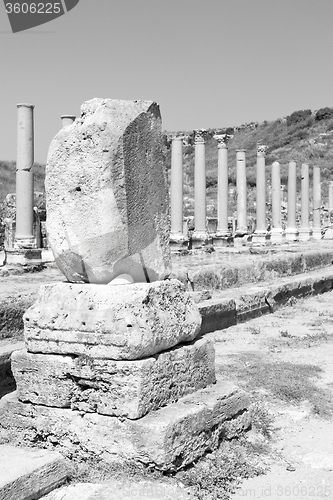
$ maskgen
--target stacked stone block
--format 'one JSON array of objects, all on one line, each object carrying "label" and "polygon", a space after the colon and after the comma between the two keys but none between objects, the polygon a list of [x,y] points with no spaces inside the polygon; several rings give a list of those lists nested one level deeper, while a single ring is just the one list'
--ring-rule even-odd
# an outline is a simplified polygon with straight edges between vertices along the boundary
[{"label": "stacked stone block", "polygon": [[37,302],[25,313],[25,336],[27,349],[15,352],[12,357],[12,369],[16,380],[19,401],[92,413],[137,419],[152,411],[179,400],[183,396],[215,383],[215,357],[213,343],[204,339],[194,340],[200,331],[201,319],[199,311],[178,280],[117,286],[55,284],[42,286]]}]

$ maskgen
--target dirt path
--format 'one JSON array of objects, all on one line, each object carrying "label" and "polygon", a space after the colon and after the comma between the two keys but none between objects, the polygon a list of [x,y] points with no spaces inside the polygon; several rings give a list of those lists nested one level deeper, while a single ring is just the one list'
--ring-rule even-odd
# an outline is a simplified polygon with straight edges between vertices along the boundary
[{"label": "dirt path", "polygon": [[[271,440],[272,447],[269,454],[263,454],[263,465],[269,469],[265,475],[243,481],[232,499],[236,500],[247,498],[261,499],[265,498],[276,499],[283,498],[302,499],[333,498],[333,317],[333,291],[322,295],[301,300],[272,314],[207,335],[215,339],[216,353],[216,366],[219,376],[235,380],[252,394],[253,401],[260,401],[274,418],[274,429]],[[261,445],[262,436],[249,433],[249,438]]]}]

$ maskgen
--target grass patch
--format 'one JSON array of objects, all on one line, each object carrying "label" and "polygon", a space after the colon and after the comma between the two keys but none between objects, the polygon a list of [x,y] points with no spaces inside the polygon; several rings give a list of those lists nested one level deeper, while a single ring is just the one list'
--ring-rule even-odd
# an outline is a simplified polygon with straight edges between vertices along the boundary
[{"label": "grass patch", "polygon": [[70,481],[72,483],[92,482],[95,483],[103,482],[111,479],[116,480],[151,480],[163,478],[163,473],[157,470],[135,463],[130,462],[114,463],[108,463],[102,460],[98,460],[94,457],[83,462],[80,459],[79,461],[73,460]]},{"label": "grass patch", "polygon": [[240,439],[222,442],[218,450],[208,454],[198,462],[181,471],[176,474],[176,478],[192,489],[194,498],[198,500],[225,500],[230,499],[230,494],[234,492],[242,480],[264,474],[267,468],[262,465],[262,450],[258,453],[257,449],[243,438]]},{"label": "grass patch", "polygon": [[265,391],[265,397],[270,396],[289,403],[297,405],[308,400],[312,408],[313,413],[321,417],[326,418],[333,414],[333,393],[316,386],[313,379],[318,379],[322,371],[320,367],[314,365],[302,364],[295,364],[288,362],[271,362],[265,361],[264,356],[252,353],[243,353],[234,358],[234,362],[221,370],[221,372],[230,373],[237,379],[238,383],[248,390],[255,392]]},{"label": "grass patch", "polygon": [[270,415],[265,406],[260,403],[254,403],[250,407],[252,418],[252,429],[258,438],[254,440],[248,440],[246,434],[237,439],[221,442],[219,448],[215,451],[207,454],[197,462],[176,473],[175,477],[183,482],[186,486],[191,487],[195,500],[228,500],[231,494],[244,479],[264,474],[267,470],[264,459],[271,454],[270,440],[274,429],[274,418]]}]

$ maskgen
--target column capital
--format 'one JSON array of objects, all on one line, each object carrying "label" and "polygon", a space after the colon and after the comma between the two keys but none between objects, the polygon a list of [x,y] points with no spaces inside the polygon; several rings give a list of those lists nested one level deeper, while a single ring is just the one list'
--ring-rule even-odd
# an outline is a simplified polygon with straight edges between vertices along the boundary
[{"label": "column capital", "polygon": [[205,139],[204,136],[206,132],[206,129],[196,129],[192,132],[194,132],[194,143],[197,144],[203,144],[205,143]]},{"label": "column capital", "polygon": [[183,136],[178,136],[178,135],[176,136],[172,136],[171,139],[173,141],[179,140],[179,141],[181,140],[182,142],[185,137],[185,136],[181,135]]},{"label": "column capital", "polygon": [[17,106],[17,108],[22,107],[32,108],[32,109],[36,106],[32,104],[22,103],[18,103]]},{"label": "column capital", "polygon": [[223,134],[217,134],[212,137],[216,140],[217,140],[219,149],[227,149],[229,140],[233,137],[233,135]]},{"label": "column capital", "polygon": [[257,157],[264,157],[266,156],[266,152],[269,146],[258,143],[257,146]]},{"label": "column capital", "polygon": [[332,186],[333,186],[333,181],[329,181],[329,185]]},{"label": "column capital", "polygon": [[74,121],[76,118],[76,116],[74,115],[61,115],[61,119],[70,119]]}]

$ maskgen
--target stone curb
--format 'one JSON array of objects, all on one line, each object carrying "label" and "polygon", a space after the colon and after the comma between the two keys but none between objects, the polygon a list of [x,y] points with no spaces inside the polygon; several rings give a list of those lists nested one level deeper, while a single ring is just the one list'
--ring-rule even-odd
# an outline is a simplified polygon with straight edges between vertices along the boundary
[{"label": "stone curb", "polygon": [[197,304],[202,317],[201,334],[223,329],[228,327],[268,313],[273,312],[278,308],[288,303],[293,297],[298,298],[323,293],[333,289],[333,269],[322,269],[286,278],[279,278],[278,283],[263,283],[259,286],[233,288],[219,293],[217,297],[202,301]]},{"label": "stone curb", "polygon": [[187,271],[179,270],[173,273],[172,276],[180,280],[186,287],[190,291],[210,290],[223,291],[227,289],[258,283],[263,283],[275,279],[291,278],[298,275],[320,269],[325,269],[333,263],[333,253],[331,249],[319,249],[315,250],[295,251],[290,250],[283,255],[263,255],[262,258],[253,260],[250,253],[247,262],[236,262],[234,256],[230,255],[225,255],[225,261],[214,261],[213,256],[210,263],[206,263],[202,265],[190,266]]}]

